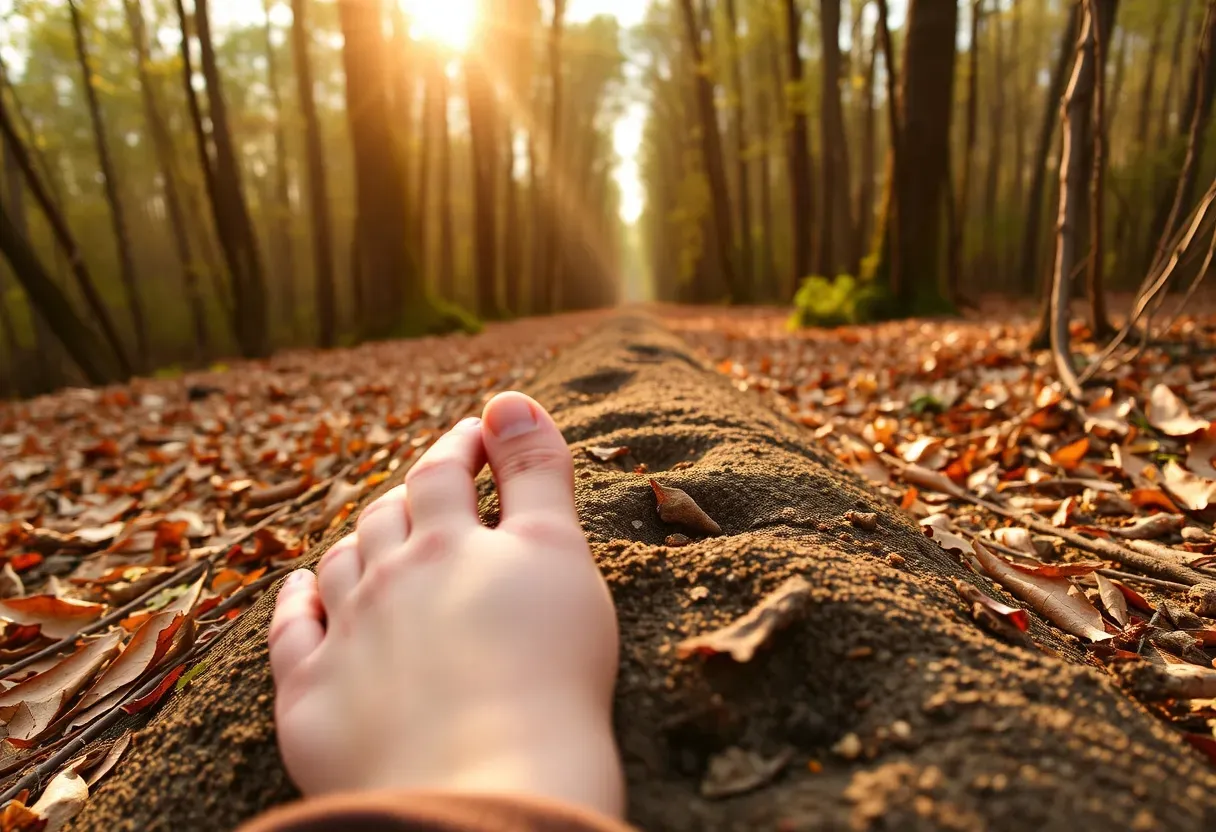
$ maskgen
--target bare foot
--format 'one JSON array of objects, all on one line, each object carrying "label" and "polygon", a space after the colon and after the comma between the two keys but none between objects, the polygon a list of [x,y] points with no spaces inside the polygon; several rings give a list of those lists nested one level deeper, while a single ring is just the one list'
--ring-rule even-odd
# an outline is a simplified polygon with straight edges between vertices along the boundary
[{"label": "bare foot", "polygon": [[[533,399],[509,392],[488,403],[483,420],[467,419],[438,441],[412,468],[403,484],[365,509],[353,534],[335,544],[319,564],[317,577],[305,569],[291,574],[280,592],[268,640],[276,690],[276,725],[286,770],[306,795],[374,789],[419,789],[549,797],[620,817],[624,788],[611,725],[611,701],[618,661],[616,620],[611,598],[591,556],[575,514],[571,454],[551,418]],[[479,523],[474,477],[488,460],[496,476],[503,513],[494,531]]]}]

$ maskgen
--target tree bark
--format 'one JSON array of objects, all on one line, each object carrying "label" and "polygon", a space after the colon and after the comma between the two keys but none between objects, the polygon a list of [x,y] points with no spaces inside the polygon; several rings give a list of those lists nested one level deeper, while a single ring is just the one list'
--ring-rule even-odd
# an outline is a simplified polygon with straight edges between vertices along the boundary
[{"label": "tree bark", "polygon": [[848,155],[840,90],[841,67],[842,61],[839,41],[841,22],[841,0],[820,0],[820,28],[822,53],[821,78],[821,156],[820,177],[822,216],[819,224],[818,273],[830,278],[850,268],[849,254],[852,250],[853,225],[850,204],[851,187]]},{"label": "tree bark", "polygon": [[549,29],[548,50],[550,81],[550,104],[548,129],[544,140],[547,147],[546,174],[544,178],[544,221],[542,270],[535,297],[535,311],[542,314],[555,311],[559,259],[563,238],[559,231],[563,196],[565,189],[561,125],[562,113],[562,39],[566,0],[553,0],[553,13]]},{"label": "tree bark", "polygon": [[269,207],[273,257],[275,263],[283,313],[286,317],[291,335],[296,337],[299,332],[299,312],[296,294],[296,270],[290,197],[290,178],[284,126],[284,111],[278,77],[278,64],[272,37],[271,14],[272,0],[263,0],[265,14],[264,25],[267,60],[267,82],[271,100],[271,117],[273,121],[274,174],[273,202]]},{"label": "tree bark", "polygon": [[291,34],[299,105],[304,124],[304,143],[310,211],[310,227],[313,250],[314,288],[319,345],[324,348],[332,347],[336,339],[336,301],[333,265],[333,251],[325,151],[317,112],[309,41],[310,37],[307,19],[308,0],[292,0],[293,20]]},{"label": "tree bark", "polygon": [[119,380],[122,374],[106,361],[106,353],[88,324],[75,313],[66,295],[44,270],[31,246],[20,234],[7,207],[0,203],[0,253],[8,262],[30,301],[31,305],[46,322],[72,359],[92,385],[101,385]]},{"label": "tree bark", "polygon": [[962,286],[967,223],[970,213],[971,178],[976,146],[979,67],[979,47],[983,16],[984,0],[974,0],[971,9],[970,43],[968,57],[968,81],[965,117],[965,128],[958,194],[955,200],[954,221],[951,227],[948,296],[954,303],[959,300]]},{"label": "tree bark", "polygon": [[470,131],[471,169],[473,173],[477,313],[484,319],[493,320],[502,318],[503,314],[498,290],[497,213],[496,193],[497,157],[495,102],[494,92],[480,53],[475,51],[466,56],[464,63]]},{"label": "tree bark", "polygon": [[792,283],[795,289],[813,273],[812,244],[813,227],[809,143],[805,97],[802,92],[804,73],[803,61],[799,49],[801,38],[801,17],[796,0],[784,0],[786,32],[785,48],[789,88],[798,91],[796,101],[786,101],[791,125],[789,137],[789,174],[791,194]]},{"label": "tree bark", "polygon": [[82,88],[85,94],[106,198],[109,209],[119,265],[119,273],[124,289],[136,345],[138,367],[146,367],[152,359],[145,316],[122,199],[119,192],[116,169],[112,159],[96,89],[80,12],[77,6],[78,0],[68,0],[76,54],[82,77]]},{"label": "tree bark", "polygon": [[1076,0],[1071,6],[1046,95],[1044,109],[1034,155],[1031,162],[1031,181],[1024,213],[1026,221],[1023,231],[1019,271],[1021,288],[1028,294],[1037,294],[1039,267],[1039,249],[1047,172],[1047,160],[1050,153],[1060,101],[1068,81],[1068,70],[1072,66],[1079,18],[1079,3],[1085,0]]},{"label": "tree bark", "polygon": [[122,339],[119,335],[108,310],[94,284],[83,255],[61,211],[38,176],[28,152],[17,131],[3,100],[0,95],[0,132],[15,164],[20,170],[27,187],[42,211],[59,248],[67,257],[71,271],[92,316],[98,321],[107,344],[114,357],[119,379],[130,377],[132,366]]},{"label": "tree bark", "polygon": [[[1164,147],[1168,145],[1175,103],[1178,79],[1182,72],[1183,54],[1189,24],[1192,0],[1181,0],[1177,7],[1179,14],[1172,44],[1171,55],[1160,115],[1157,121],[1157,147]],[[1187,129],[1190,122],[1180,117],[1178,124],[1179,134]]]},{"label": "tree bark", "polygon": [[189,236],[189,226],[179,192],[173,144],[152,79],[148,71],[150,60],[148,41],[141,0],[124,0],[124,9],[136,54],[137,66],[143,109],[162,181],[162,189],[178,262],[182,273],[183,289],[189,306],[194,334],[195,361],[200,362],[205,359],[211,348],[201,290],[201,277]]},{"label": "tree bark", "polygon": [[522,278],[522,247],[520,221],[519,188],[515,177],[516,169],[515,132],[508,119],[504,119],[504,183],[503,277],[506,311],[516,316],[521,314],[523,301]]},{"label": "tree bark", "polygon": [[[771,302],[782,302],[787,299],[782,297],[775,258],[775,229],[771,161],[771,152],[774,129],[773,109],[774,88],[779,79],[769,79],[770,83],[758,83],[757,104],[757,128],[759,139],[758,168],[760,222],[762,230],[762,244],[760,250],[760,268],[762,273],[760,299]],[[758,60],[755,66],[758,75],[762,74]]]},{"label": "tree bark", "polygon": [[736,149],[738,214],[739,218],[740,262],[738,271],[740,284],[747,287],[749,295],[754,291],[755,281],[754,275],[755,261],[751,212],[752,204],[752,193],[750,185],[748,152],[749,136],[746,102],[748,98],[745,91],[738,33],[738,20],[736,12],[736,0],[725,0],[728,30],[728,47],[731,59],[734,91],[734,128]]},{"label": "tree bark", "polygon": [[1087,0],[1096,11],[1093,36],[1093,58],[1095,66],[1093,86],[1092,165],[1089,211],[1090,233],[1090,250],[1086,286],[1092,335],[1096,339],[1105,339],[1116,332],[1107,315],[1104,286],[1104,259],[1105,255],[1104,228],[1105,216],[1104,207],[1108,125],[1105,69],[1109,46],[1114,32],[1118,0]]},{"label": "tree bark", "polygon": [[346,72],[347,112],[355,164],[357,212],[357,256],[364,295],[361,326],[366,337],[380,338],[427,330],[431,311],[409,245],[409,222],[404,172],[389,107],[386,52],[380,0],[338,0],[339,21],[345,37],[343,61]]},{"label": "tree bark", "polygon": [[877,114],[874,101],[878,48],[877,30],[870,39],[861,99],[862,118],[859,133],[861,145],[861,157],[856,214],[857,227],[854,235],[853,274],[861,275],[861,264],[870,243],[871,225],[873,220],[877,150]]},{"label": "tree bark", "polygon": [[439,266],[438,275],[441,292],[446,291],[449,298],[455,289],[455,244],[451,190],[452,177],[451,172],[452,154],[448,112],[450,92],[448,78],[442,62],[436,59],[433,68],[435,74],[433,78],[437,90],[439,123],[438,127],[439,155],[436,186],[439,200],[438,209],[440,226],[439,243]]},{"label": "tree bark", "polygon": [[1005,98],[1006,70],[1001,16],[998,9],[992,18],[992,99],[988,117],[991,141],[987,161],[984,202],[985,260],[986,271],[993,284],[1001,286],[1004,269],[1004,258],[1000,245],[1003,238],[998,217],[998,207],[1000,196],[1001,164],[1004,157],[1005,117]]}]

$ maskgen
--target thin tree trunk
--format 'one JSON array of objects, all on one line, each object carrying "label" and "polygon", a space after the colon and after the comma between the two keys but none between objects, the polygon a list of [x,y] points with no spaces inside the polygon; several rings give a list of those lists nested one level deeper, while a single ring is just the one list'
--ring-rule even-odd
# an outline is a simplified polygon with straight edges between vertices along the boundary
[{"label": "thin tree trunk", "polygon": [[68,4],[72,26],[76,53],[82,76],[82,88],[85,93],[106,199],[109,207],[119,264],[119,272],[125,293],[136,344],[138,365],[144,367],[152,360],[148,338],[147,325],[135,267],[122,199],[119,193],[116,170],[110,152],[91,66],[80,12],[77,6],[78,0],[69,0]]},{"label": "thin tree trunk", "polygon": [[[1176,99],[1176,90],[1182,70],[1183,54],[1190,17],[1192,0],[1181,0],[1177,7],[1179,15],[1172,45],[1170,62],[1162,102],[1162,109],[1157,121],[1157,147],[1164,147],[1168,145],[1172,124],[1172,116]],[[1186,130],[1188,125],[1187,121],[1179,119],[1178,132]]]},{"label": "thin tree trunk", "polygon": [[182,273],[183,289],[188,302],[194,334],[195,360],[200,363],[211,350],[204,305],[201,294],[201,278],[189,236],[189,229],[178,188],[173,145],[148,67],[150,60],[147,35],[141,0],[124,0],[124,9],[136,54],[138,74],[144,112],[163,185],[162,189],[178,262]]},{"label": "thin tree trunk", "polygon": [[35,171],[29,154],[23,143],[7,110],[2,96],[0,96],[0,130],[15,164],[20,170],[27,187],[42,211],[60,250],[66,255],[73,275],[89,309],[90,314],[98,321],[107,344],[113,354],[120,378],[130,377],[132,367],[124,344],[103,301],[95,286],[80,249],[66,222],[64,215],[50,195]]},{"label": "thin tree trunk", "polygon": [[507,310],[515,316],[520,315],[523,301],[522,280],[522,248],[519,209],[519,190],[515,175],[516,171],[515,132],[508,119],[504,119],[504,160],[504,189],[503,278]]},{"label": "thin tree trunk", "polygon": [[739,212],[739,227],[740,250],[739,279],[742,285],[747,286],[750,294],[755,284],[754,273],[755,262],[751,213],[751,193],[748,157],[749,130],[746,105],[747,97],[744,86],[738,31],[738,21],[736,11],[736,0],[726,0],[726,9],[729,34],[728,48],[730,52],[735,95],[734,102],[735,115],[734,124],[736,148],[737,180],[737,197]]},{"label": "thin tree trunk", "polygon": [[[812,275],[812,243],[813,228],[808,126],[805,101],[800,98],[797,102],[789,102],[791,127],[789,138],[789,172],[791,195],[792,282],[795,288],[806,278]],[[799,48],[801,37],[801,17],[795,0],[784,0],[786,31],[785,49],[790,89],[802,90],[804,68]]]},{"label": "thin tree trunk", "polygon": [[902,280],[899,239],[901,231],[898,219],[901,213],[903,162],[900,157],[902,134],[899,73],[889,26],[889,8],[886,0],[876,0],[879,11],[877,30],[885,62],[887,95],[888,149],[886,163],[886,184],[879,222],[876,231],[876,245],[874,274],[880,278],[885,275],[888,285],[897,285]]},{"label": "thin tree trunk", "polygon": [[822,220],[819,224],[818,272],[830,278],[848,268],[848,254],[852,249],[853,223],[851,217],[850,198],[851,190],[848,154],[840,92],[841,65],[842,61],[839,41],[841,22],[841,0],[821,0],[820,28],[822,52],[821,78],[822,82],[821,153],[820,175]]},{"label": "thin tree trunk", "polygon": [[1118,0],[1089,0],[1091,12],[1097,4],[1111,8],[1108,15],[1105,8],[1096,13],[1093,28],[1094,73],[1093,118],[1093,167],[1090,198],[1090,229],[1091,243],[1086,286],[1092,335],[1096,339],[1104,339],[1116,332],[1107,315],[1104,287],[1104,200],[1107,136],[1107,119],[1105,61],[1111,37],[1114,31],[1114,8]]},{"label": "thin tree trunk", "polygon": [[375,338],[425,331],[435,323],[409,245],[409,216],[401,158],[390,114],[389,98],[385,83],[388,66],[380,3],[361,0],[340,0],[338,7],[340,24],[345,37],[343,60],[346,72],[347,112],[354,155],[358,211],[358,263],[366,298],[362,318],[364,335]]},{"label": "thin tree trunk", "polygon": [[498,291],[496,172],[497,165],[494,91],[479,53],[471,53],[464,62],[470,132],[471,168],[473,175],[476,278],[476,292],[478,313],[485,319],[498,319],[503,317]]},{"label": "thin tree trunk", "polygon": [[298,336],[300,319],[296,291],[296,270],[293,241],[289,175],[284,124],[284,111],[279,84],[277,64],[270,17],[272,0],[263,0],[265,14],[264,27],[267,57],[267,82],[271,98],[271,117],[273,121],[273,135],[275,162],[275,176],[272,202],[269,207],[274,255],[283,313],[286,317],[291,335]]},{"label": "thin tree trunk", "polygon": [[968,87],[965,116],[965,131],[959,183],[951,229],[948,296],[954,303],[959,300],[962,288],[967,221],[970,215],[971,179],[976,146],[978,98],[979,62],[979,48],[984,12],[984,0],[973,0],[971,12],[970,43],[968,57]]},{"label": "thin tree trunk", "polygon": [[855,235],[854,274],[861,274],[861,262],[870,243],[871,225],[874,215],[875,180],[877,159],[877,113],[874,100],[878,49],[878,35],[876,30],[870,39],[868,59],[862,94],[863,118],[860,132],[861,146],[860,182],[858,187],[857,228]]},{"label": "thin tree trunk", "polygon": [[455,294],[455,245],[451,191],[452,176],[451,169],[452,156],[448,112],[450,91],[447,74],[441,62],[437,61],[436,79],[438,91],[439,138],[439,159],[436,184],[439,201],[438,209],[440,225],[439,253],[440,257],[439,284],[450,299]]},{"label": "thin tree trunk", "polygon": [[986,270],[992,283],[999,286],[1004,272],[1004,258],[1000,243],[1003,239],[997,214],[1000,195],[1001,163],[1004,155],[1005,121],[1005,91],[1006,73],[1002,25],[999,10],[992,16],[993,72],[992,85],[993,97],[989,111],[989,118],[991,143],[987,160],[984,203],[985,255]]},{"label": "thin tree trunk", "polygon": [[19,232],[7,208],[0,202],[0,253],[8,262],[34,308],[48,324],[73,361],[91,384],[100,385],[119,380],[120,373],[105,360],[106,353],[86,321],[77,316],[65,294],[45,271],[32,248]]},{"label": "thin tree trunk", "polygon": [[[760,220],[763,240],[760,251],[760,267],[762,275],[760,298],[766,301],[773,302],[782,300],[777,276],[774,252],[775,242],[775,230],[772,186],[771,151],[774,128],[773,119],[773,83],[760,83],[757,95],[757,128],[759,140],[758,167]],[[762,71],[753,63],[757,75],[763,75]]]},{"label": "thin tree trunk", "polygon": [[1068,73],[1073,61],[1079,15],[1079,3],[1085,0],[1078,0],[1071,6],[1046,95],[1044,109],[1034,155],[1031,161],[1031,181],[1024,213],[1026,221],[1023,231],[1019,271],[1021,288],[1028,294],[1035,292],[1038,283],[1039,265],[1039,246],[1042,233],[1042,214],[1047,173],[1047,162],[1055,130],[1059,102],[1069,78]]},{"label": "thin tree trunk", "polygon": [[1085,168],[1081,146],[1085,138],[1084,122],[1086,110],[1091,106],[1095,72],[1094,45],[1096,23],[1092,8],[1093,0],[1082,0],[1081,32],[1077,46],[1072,77],[1061,107],[1063,142],[1060,169],[1059,207],[1056,230],[1056,257],[1052,279],[1050,340],[1058,374],[1069,393],[1079,400],[1081,392],[1072,356],[1069,324],[1073,277],[1080,259],[1078,225],[1082,215],[1080,203],[1085,200],[1091,173]]},{"label": "thin tree trunk", "polygon": [[291,34],[299,105],[304,124],[304,140],[313,250],[315,303],[318,323],[318,344],[323,347],[332,347],[336,338],[336,304],[331,227],[325,154],[316,107],[307,21],[308,0],[292,0],[293,20]]},{"label": "thin tree trunk", "polygon": [[[1028,100],[1031,93],[1025,82],[1027,75],[1023,51],[1023,31],[1027,0],[1015,0],[1011,10],[1011,53],[1013,60],[1014,93],[1013,108],[1014,130],[1013,128],[1014,150],[1011,203],[1020,219],[1025,197],[1026,131],[1027,124]],[[1031,68],[1037,73],[1039,68],[1031,61]]]}]

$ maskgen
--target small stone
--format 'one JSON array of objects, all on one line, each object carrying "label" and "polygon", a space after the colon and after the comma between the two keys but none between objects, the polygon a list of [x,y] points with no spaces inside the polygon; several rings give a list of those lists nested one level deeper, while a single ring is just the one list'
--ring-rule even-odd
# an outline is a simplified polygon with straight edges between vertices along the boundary
[{"label": "small stone", "polygon": [[706,598],[710,595],[708,588],[701,586],[691,588],[689,595],[695,602]]},{"label": "small stone", "polygon": [[859,646],[848,651],[846,658],[850,660],[855,660],[869,657],[873,655],[874,651],[872,647],[868,646]]},{"label": "small stone", "polygon": [[878,526],[878,518],[876,513],[862,512],[851,510],[844,514],[846,520],[856,527],[866,531],[875,531]]},{"label": "small stone", "polygon": [[1181,530],[1181,535],[1184,541],[1191,542],[1205,542],[1209,540],[1209,536],[1205,531],[1198,527],[1192,526],[1187,526]]},{"label": "small stone", "polygon": [[644,522],[639,520],[633,520],[631,524],[634,529],[640,529],[644,526]]},{"label": "small stone", "polygon": [[676,534],[668,535],[665,539],[665,545],[672,547],[680,547],[688,545],[692,542],[688,536],[677,533]]},{"label": "small stone", "polygon": [[896,568],[904,566],[906,563],[906,559],[900,554],[892,552],[887,554],[886,559],[889,565]]},{"label": "small stone", "polygon": [[1216,617],[1216,583],[1204,582],[1191,587],[1187,594],[1187,600],[1193,612],[1200,616],[1210,618]]},{"label": "small stone", "polygon": [[903,720],[896,720],[890,727],[891,735],[898,739],[905,741],[911,738],[912,729],[909,723]]},{"label": "small stone", "polygon": [[856,760],[861,754],[863,749],[861,741],[856,733],[848,733],[832,747],[832,751],[842,758],[849,760]]}]

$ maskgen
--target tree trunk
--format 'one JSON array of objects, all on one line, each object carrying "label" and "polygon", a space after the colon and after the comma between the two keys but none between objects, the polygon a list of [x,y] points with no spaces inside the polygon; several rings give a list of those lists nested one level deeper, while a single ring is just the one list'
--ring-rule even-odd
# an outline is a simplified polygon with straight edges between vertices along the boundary
[{"label": "tree trunk", "polygon": [[755,266],[754,241],[751,213],[752,204],[748,156],[749,132],[743,74],[738,33],[738,20],[736,12],[736,0],[726,0],[728,35],[728,47],[731,59],[734,91],[734,125],[738,187],[737,191],[740,249],[739,280],[741,285],[748,287],[749,296],[754,290],[755,285],[754,270]]},{"label": "tree trunk", "polygon": [[1104,287],[1104,201],[1108,127],[1106,82],[1105,75],[1106,58],[1114,29],[1117,0],[1088,0],[1092,9],[1097,6],[1093,29],[1094,77],[1092,145],[1093,153],[1089,211],[1090,231],[1090,252],[1086,285],[1091,331],[1095,339],[1104,339],[1115,333],[1106,311]]},{"label": "tree trunk", "polygon": [[504,119],[504,185],[503,278],[507,311],[516,316],[522,313],[523,298],[522,283],[522,248],[520,223],[519,190],[515,176],[516,170],[515,132],[508,119]]},{"label": "tree trunk", "polygon": [[784,0],[786,31],[785,47],[788,76],[788,88],[798,92],[796,101],[787,101],[791,126],[789,137],[789,173],[791,196],[792,281],[795,289],[813,273],[812,250],[813,227],[809,143],[805,97],[802,92],[804,69],[799,47],[801,40],[801,17],[796,0]]},{"label": "tree trunk", "polygon": [[291,34],[297,85],[297,94],[303,122],[308,194],[309,198],[313,257],[315,301],[318,325],[318,344],[325,348],[332,347],[336,339],[336,305],[331,228],[325,151],[316,106],[309,40],[310,36],[307,20],[308,0],[292,0],[293,20]]},{"label": "tree trunk", "polygon": [[339,21],[345,37],[343,60],[346,73],[347,113],[355,162],[359,269],[364,291],[363,334],[374,339],[428,330],[434,323],[409,245],[409,217],[405,187],[405,175],[393,125],[385,81],[388,76],[380,0],[338,0]]},{"label": "tree trunk", "polygon": [[204,306],[201,293],[201,277],[191,245],[188,224],[178,188],[173,144],[152,79],[148,71],[150,60],[147,35],[142,7],[142,0],[124,0],[124,9],[136,54],[137,68],[144,112],[162,182],[162,189],[178,262],[182,273],[183,289],[189,306],[194,334],[194,355],[196,363],[203,361],[211,349]]},{"label": "tree trunk", "polygon": [[1056,230],[1056,256],[1052,279],[1050,340],[1058,374],[1071,395],[1079,399],[1081,394],[1071,350],[1069,325],[1073,278],[1080,261],[1080,223],[1082,216],[1081,204],[1087,199],[1091,171],[1086,168],[1081,150],[1086,137],[1084,125],[1092,108],[1095,69],[1094,48],[1096,22],[1092,6],[1096,0],[1082,0],[1081,32],[1078,40],[1072,77],[1061,107],[1063,126],[1063,145],[1060,168],[1059,206]]},{"label": "tree trunk", "polygon": [[820,28],[822,52],[821,78],[822,82],[821,151],[820,177],[822,217],[819,223],[818,273],[830,278],[850,268],[849,254],[852,250],[853,226],[850,203],[851,188],[848,156],[840,89],[841,67],[842,60],[839,42],[841,22],[841,0],[820,0]]},{"label": "tree trunk", "polygon": [[439,200],[438,209],[440,225],[439,246],[439,265],[438,276],[440,289],[448,293],[447,297],[452,297],[455,289],[455,245],[451,191],[452,177],[451,173],[452,155],[448,113],[450,92],[447,74],[442,62],[436,60],[434,81],[437,90],[439,122],[438,129],[439,157],[436,186]]},{"label": "tree trunk", "polygon": [[1005,94],[1006,72],[1001,16],[998,8],[992,19],[992,99],[988,117],[991,141],[987,163],[984,204],[985,256],[983,260],[990,285],[1001,286],[1004,272],[1004,257],[1001,248],[1002,235],[998,216],[1001,164],[1004,154],[1005,123]]},{"label": "tree trunk", "polygon": [[144,310],[137,277],[123,203],[119,191],[116,171],[110,152],[91,66],[80,12],[77,6],[78,0],[69,0],[68,4],[72,25],[76,54],[82,76],[82,88],[85,94],[106,198],[109,208],[119,265],[119,272],[125,293],[136,345],[138,367],[147,367],[152,359]]},{"label": "tree trunk", "polygon": [[66,295],[44,270],[33,249],[19,232],[8,209],[0,202],[0,253],[9,263],[17,279],[24,289],[32,307],[47,323],[69,355],[91,384],[100,385],[120,380],[122,374],[107,362],[105,351],[87,323],[76,315]]},{"label": "tree trunk", "polygon": [[1193,70],[1178,137],[1173,142],[1176,147],[1165,178],[1175,186],[1160,193],[1149,233],[1149,250],[1153,254],[1146,271],[1155,271],[1170,248],[1169,244],[1181,221],[1191,207],[1208,125],[1213,110],[1213,98],[1216,91],[1216,24],[1212,23],[1216,11],[1216,2],[1209,0],[1199,51]]},{"label": "tree trunk", "polygon": [[[860,276],[862,269],[861,263],[868,247],[874,213],[874,202],[877,149],[877,116],[874,101],[878,48],[876,31],[870,39],[861,97],[861,124],[858,132],[861,144],[861,157],[857,204],[855,212],[857,227],[854,236],[853,273]],[[857,14],[861,17],[864,3]]]},{"label": "tree trunk", "polygon": [[[760,250],[760,268],[762,272],[760,299],[770,302],[782,302],[787,299],[782,297],[775,259],[775,229],[772,185],[771,154],[774,125],[773,113],[775,84],[780,79],[769,79],[772,83],[760,83],[756,98],[757,102],[757,128],[759,140],[758,160],[759,200],[760,220],[763,240]],[[755,65],[757,75],[763,75],[758,60]]]},{"label": "tree trunk", "polygon": [[[1162,102],[1162,109],[1157,122],[1157,147],[1165,147],[1169,145],[1169,137],[1172,127],[1172,117],[1176,100],[1176,90],[1182,70],[1184,47],[1188,30],[1192,0],[1181,0],[1177,7],[1179,15],[1172,45],[1170,62]],[[1177,133],[1184,132],[1190,124],[1187,120],[1179,118]],[[1150,241],[1150,246],[1155,243],[1155,239]]]},{"label": "tree trunk", "polygon": [[898,141],[894,146],[897,171],[896,250],[898,270],[892,270],[888,286],[900,315],[938,314],[950,306],[941,298],[943,234],[942,215],[949,184],[949,153],[958,11],[956,3],[936,0],[911,0],[908,15],[904,67],[900,80]]},{"label": "tree trunk", "polygon": [[269,207],[273,258],[276,268],[283,313],[286,317],[291,335],[295,337],[299,332],[299,312],[296,294],[296,277],[289,175],[284,125],[284,110],[279,86],[277,62],[272,36],[271,18],[271,0],[263,0],[265,13],[264,27],[267,57],[267,83],[271,98],[271,117],[273,121],[274,163],[275,176],[272,203]]},{"label": "tree trunk", "polygon": [[1031,93],[1025,82],[1028,75],[1026,67],[1028,62],[1036,75],[1039,69],[1034,61],[1026,62],[1023,50],[1023,30],[1025,23],[1027,0],[1018,0],[1012,5],[1011,38],[1012,72],[1014,79],[1013,117],[1014,123],[1013,135],[1014,141],[1012,189],[1010,202],[1020,219],[1025,197],[1025,164],[1028,100]]},{"label": "tree trunk", "polygon": [[984,0],[973,0],[971,12],[970,43],[968,57],[968,87],[965,116],[965,128],[958,194],[955,200],[954,220],[951,227],[948,297],[952,302],[958,302],[962,289],[967,221],[970,215],[971,177],[975,156],[977,125],[980,35],[982,30]]},{"label": "tree trunk", "polygon": [[559,256],[563,238],[559,232],[563,195],[565,189],[561,129],[562,107],[562,37],[566,4],[565,0],[554,0],[548,40],[548,52],[550,79],[550,99],[549,122],[545,143],[547,147],[546,174],[544,178],[544,223],[541,277],[536,292],[536,312],[544,314],[555,310]]},{"label": "tree trunk", "polygon": [[67,257],[73,275],[89,309],[90,314],[98,321],[108,346],[113,355],[119,378],[130,377],[132,366],[123,342],[103,301],[94,284],[83,255],[60,208],[55,203],[35,171],[29,154],[23,143],[9,114],[2,96],[0,96],[0,132],[15,164],[20,170],[27,187],[41,209],[59,248]]},{"label": "tree trunk", "polygon": [[1079,15],[1079,3],[1085,0],[1076,0],[1071,6],[1046,95],[1044,109],[1034,155],[1031,161],[1031,181],[1024,213],[1026,221],[1023,231],[1019,271],[1021,288],[1028,294],[1036,293],[1039,270],[1039,249],[1047,170],[1047,160],[1050,153],[1060,101],[1068,81],[1068,70],[1072,66]]},{"label": "tree trunk", "polygon": [[497,216],[496,187],[497,159],[494,92],[487,73],[487,68],[477,52],[472,52],[464,61],[470,133],[471,169],[473,173],[476,280],[477,313],[485,320],[495,320],[503,317],[498,291]]}]

